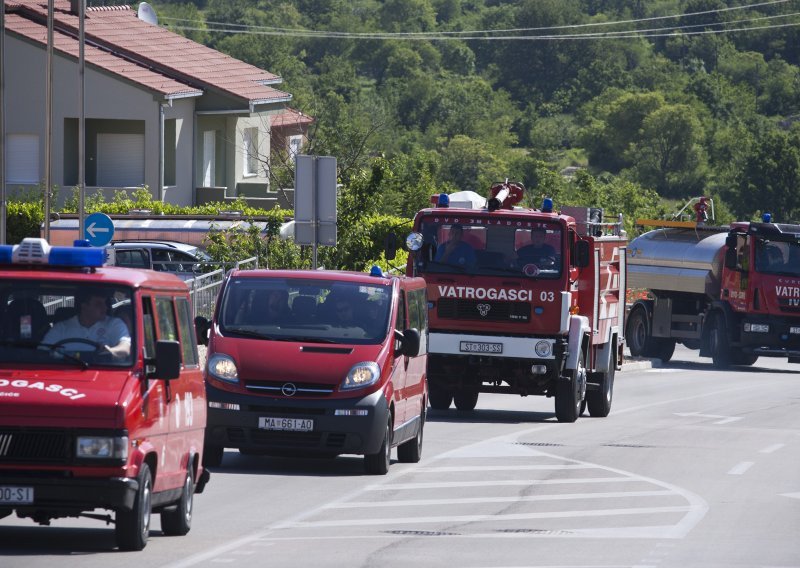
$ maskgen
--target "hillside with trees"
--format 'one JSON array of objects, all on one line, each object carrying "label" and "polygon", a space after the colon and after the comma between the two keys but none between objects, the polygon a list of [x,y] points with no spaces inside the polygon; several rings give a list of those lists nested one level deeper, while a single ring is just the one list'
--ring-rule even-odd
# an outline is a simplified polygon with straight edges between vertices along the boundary
[{"label": "hillside with trees", "polygon": [[[676,203],[701,194],[715,196],[719,215],[752,218],[768,208],[784,220],[800,218],[800,1],[644,0],[285,0],[159,0],[155,5],[161,25],[283,77],[285,89],[294,95],[293,106],[317,118],[306,153],[337,156],[343,184],[373,170],[375,158],[382,159],[377,211],[405,217],[426,204],[432,192],[469,189],[484,193],[491,182],[510,177],[530,187],[536,203],[544,193],[566,202],[590,197],[615,211],[628,212],[662,198]],[[580,173],[570,181],[557,173],[569,165]],[[285,181],[292,175],[275,167],[274,178]]]}]

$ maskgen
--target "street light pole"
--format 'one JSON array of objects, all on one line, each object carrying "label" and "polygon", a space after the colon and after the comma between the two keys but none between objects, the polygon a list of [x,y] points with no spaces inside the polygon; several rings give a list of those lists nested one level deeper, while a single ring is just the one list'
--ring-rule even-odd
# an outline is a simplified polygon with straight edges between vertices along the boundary
[{"label": "street light pole", "polygon": [[43,235],[46,241],[50,242],[50,218],[52,181],[51,176],[52,148],[52,102],[53,68],[54,30],[54,0],[48,0],[47,31],[46,72],[46,96],[45,129],[44,200],[44,228]]},{"label": "street light pole", "polygon": [[84,51],[85,37],[85,14],[86,0],[78,0],[79,4],[79,107],[78,158],[79,209],[78,213],[79,221],[79,226],[78,239],[84,239],[85,211],[85,92],[85,55]]}]

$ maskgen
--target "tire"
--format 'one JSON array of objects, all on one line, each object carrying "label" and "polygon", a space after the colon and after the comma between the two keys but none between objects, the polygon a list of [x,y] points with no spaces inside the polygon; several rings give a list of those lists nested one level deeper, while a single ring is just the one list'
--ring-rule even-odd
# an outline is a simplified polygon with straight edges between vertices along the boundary
[{"label": "tire", "polygon": [[138,477],[139,487],[131,511],[121,510],[116,511],[115,528],[116,541],[119,548],[124,551],[139,551],[145,548],[149,535],[152,501],[152,476],[148,464],[142,463]]},{"label": "tire", "polygon": [[671,359],[674,353],[676,345],[676,341],[674,339],[662,338],[657,338],[653,350],[653,355],[665,363]]},{"label": "tire", "polygon": [[713,363],[718,368],[728,368],[731,363],[731,352],[728,335],[726,322],[722,315],[716,315],[712,321],[709,333],[709,346]]},{"label": "tire", "polygon": [[175,506],[163,509],[160,515],[162,531],[166,536],[182,536],[187,534],[191,528],[193,508],[194,482],[190,464],[187,464],[187,470],[181,495]]},{"label": "tire", "polygon": [[739,351],[737,351],[733,353],[732,352],[731,363],[735,365],[746,366],[751,366],[758,360],[759,356],[755,354],[750,353],[746,353]]},{"label": "tire", "polygon": [[204,467],[217,467],[221,466],[224,454],[224,448],[220,446],[205,444],[203,452],[203,463]]},{"label": "tire", "polygon": [[416,435],[411,439],[398,446],[397,451],[398,457],[398,461],[404,463],[419,463],[422,453],[423,436],[426,414],[424,405],[421,410],[419,422],[419,429]]},{"label": "tire", "polygon": [[431,386],[429,390],[429,401],[432,408],[436,410],[448,410],[453,400],[453,393],[440,387]]},{"label": "tire", "polygon": [[613,396],[613,390],[616,368],[616,355],[612,351],[609,371],[602,373],[596,373],[595,375],[599,380],[599,390],[587,391],[586,396],[589,413],[591,417],[607,417],[610,412]]},{"label": "tire", "polygon": [[649,340],[649,334],[646,316],[644,309],[640,307],[635,309],[629,316],[626,331],[627,342],[632,356],[635,357],[646,356]]},{"label": "tire", "polygon": [[390,457],[391,453],[392,431],[392,421],[390,417],[385,428],[383,442],[378,452],[374,454],[368,454],[364,456],[364,462],[366,473],[373,475],[383,475],[387,474],[391,463]]},{"label": "tire", "polygon": [[471,411],[475,409],[479,396],[479,392],[467,391],[457,391],[454,395],[454,402],[458,411]]},{"label": "tire", "polygon": [[582,400],[581,383],[585,378],[585,356],[582,350],[578,358],[576,369],[571,372],[569,377],[560,377],[557,383],[555,401],[555,410],[557,421],[562,422],[571,423],[575,422],[581,413]]}]

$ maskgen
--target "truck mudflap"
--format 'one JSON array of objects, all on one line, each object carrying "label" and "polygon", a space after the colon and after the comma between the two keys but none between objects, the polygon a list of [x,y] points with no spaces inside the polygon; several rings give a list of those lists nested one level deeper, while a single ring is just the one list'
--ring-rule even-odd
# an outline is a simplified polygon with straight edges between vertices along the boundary
[{"label": "truck mudflap", "polygon": [[591,330],[589,323],[588,317],[584,316],[574,315],[570,318],[569,326],[568,347],[569,351],[565,365],[565,370],[575,370],[577,366],[583,338],[590,334]]},{"label": "truck mudflap", "polygon": [[[610,370],[612,359],[612,354],[617,344],[616,338],[619,336],[619,330],[617,326],[612,326],[608,335],[610,339],[609,341],[597,347],[596,356],[593,371],[604,373]],[[615,353],[616,357],[612,360],[618,361],[620,360],[619,353]]]}]

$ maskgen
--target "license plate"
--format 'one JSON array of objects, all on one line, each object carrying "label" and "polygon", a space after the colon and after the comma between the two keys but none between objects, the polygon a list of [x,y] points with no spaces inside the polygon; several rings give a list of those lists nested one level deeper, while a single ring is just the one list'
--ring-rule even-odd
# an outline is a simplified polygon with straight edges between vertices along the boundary
[{"label": "license plate", "polygon": [[460,351],[470,353],[503,353],[503,343],[472,342],[460,341]]},{"label": "license plate", "polygon": [[0,486],[0,504],[32,504],[34,500],[34,487],[5,486]]},{"label": "license plate", "polygon": [[313,419],[303,419],[272,417],[259,417],[259,429],[286,431],[296,431],[307,432],[313,430]]}]

